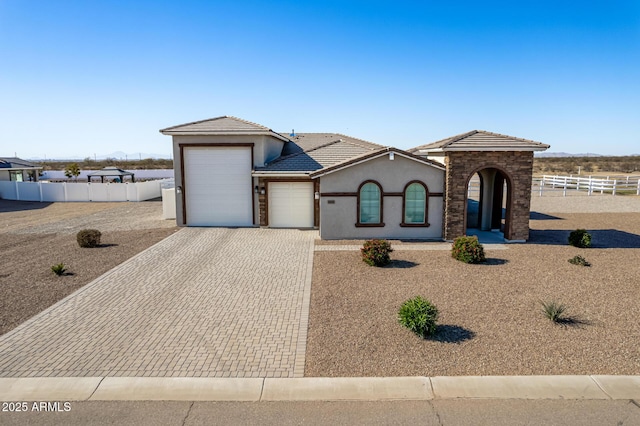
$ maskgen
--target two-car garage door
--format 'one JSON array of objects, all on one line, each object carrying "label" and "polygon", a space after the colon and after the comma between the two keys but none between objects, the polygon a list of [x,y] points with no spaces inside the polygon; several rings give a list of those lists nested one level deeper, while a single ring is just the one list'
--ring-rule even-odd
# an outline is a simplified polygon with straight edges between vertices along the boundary
[{"label": "two-car garage door", "polygon": [[186,221],[188,226],[253,226],[252,184],[251,171],[251,147],[185,147],[183,153],[184,164]]}]

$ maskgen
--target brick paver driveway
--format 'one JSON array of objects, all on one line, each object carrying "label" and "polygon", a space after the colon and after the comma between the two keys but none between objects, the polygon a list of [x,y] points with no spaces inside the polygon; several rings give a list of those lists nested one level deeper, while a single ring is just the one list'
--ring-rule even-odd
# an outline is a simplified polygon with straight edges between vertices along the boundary
[{"label": "brick paver driveway", "polygon": [[258,229],[186,228],[116,268],[67,298],[0,338],[0,377],[91,376],[301,377],[303,373],[313,252],[314,231]]}]

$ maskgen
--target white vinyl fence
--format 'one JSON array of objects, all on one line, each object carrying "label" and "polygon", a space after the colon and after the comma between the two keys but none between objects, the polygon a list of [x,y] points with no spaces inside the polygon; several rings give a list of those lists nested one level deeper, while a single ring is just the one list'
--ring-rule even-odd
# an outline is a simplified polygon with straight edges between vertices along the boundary
[{"label": "white vinyl fence", "polygon": [[582,191],[590,195],[594,193],[607,194],[615,195],[619,193],[633,194],[640,195],[640,176],[611,176],[595,178],[591,176],[586,177],[570,176],[554,176],[544,175],[540,178],[534,178],[533,183],[534,192],[537,185],[537,193],[542,196],[544,192],[562,190],[563,196],[567,196],[567,191]]},{"label": "white vinyl fence", "polygon": [[0,198],[10,200],[49,202],[105,202],[144,201],[162,196],[161,188],[164,180],[156,180],[154,181],[127,183],[68,183],[32,182],[0,181]]}]

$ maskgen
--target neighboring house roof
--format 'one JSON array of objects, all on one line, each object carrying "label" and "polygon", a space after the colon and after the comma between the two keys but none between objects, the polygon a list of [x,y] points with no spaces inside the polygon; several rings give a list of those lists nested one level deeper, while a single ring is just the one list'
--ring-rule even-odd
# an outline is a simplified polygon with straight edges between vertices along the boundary
[{"label": "neighboring house roof", "polygon": [[440,170],[444,171],[445,167],[441,164],[432,160],[426,159],[406,151],[391,147],[383,147],[383,148],[367,153],[361,155],[319,170],[309,174],[310,177],[314,178],[323,176],[350,167],[381,157],[390,153],[434,167]]},{"label": "neighboring house roof", "polygon": [[15,170],[38,169],[42,169],[42,167],[28,161],[15,157],[0,157],[0,169],[5,170]]},{"label": "neighboring house roof", "polygon": [[288,140],[287,138],[262,125],[231,116],[223,116],[214,118],[178,125],[160,130],[160,132],[166,135],[267,135],[272,136],[284,141]]},{"label": "neighboring house roof", "polygon": [[451,137],[432,143],[416,147],[409,150],[409,152],[416,153],[440,152],[453,151],[542,151],[548,149],[549,145],[534,141],[480,130],[474,130],[469,132]]},{"label": "neighboring house roof", "polygon": [[87,176],[127,176],[129,175],[133,177],[134,173],[123,170],[116,167],[105,167],[104,169],[90,173],[87,174]]},{"label": "neighboring house roof", "polygon": [[358,139],[339,134],[313,133],[309,134],[298,134],[288,143],[284,146],[283,155],[263,167],[256,167],[255,175],[275,173],[308,173],[334,165],[381,148],[382,146]]}]

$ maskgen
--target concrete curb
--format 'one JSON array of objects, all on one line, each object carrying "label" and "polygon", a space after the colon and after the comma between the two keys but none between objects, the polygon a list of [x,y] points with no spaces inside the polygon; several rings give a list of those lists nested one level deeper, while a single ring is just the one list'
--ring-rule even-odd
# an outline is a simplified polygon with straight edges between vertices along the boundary
[{"label": "concrete curb", "polygon": [[498,399],[580,399],[588,400],[603,399],[640,400],[640,376],[461,376],[457,377],[376,377],[354,378],[294,378],[290,379],[260,378],[233,379],[229,378],[94,377],[0,378],[0,401],[118,401],[139,400],[156,401],[160,400],[175,401],[364,401],[453,399],[457,398]]}]

